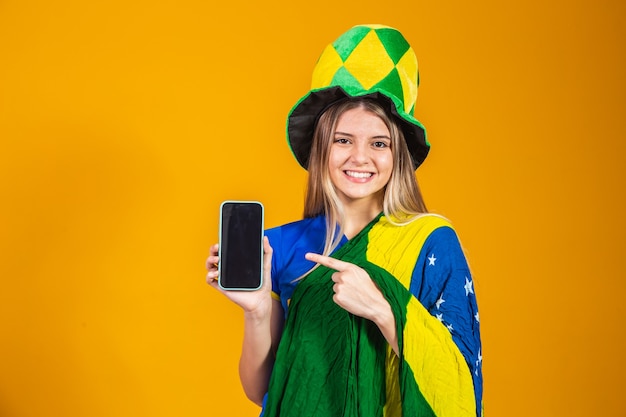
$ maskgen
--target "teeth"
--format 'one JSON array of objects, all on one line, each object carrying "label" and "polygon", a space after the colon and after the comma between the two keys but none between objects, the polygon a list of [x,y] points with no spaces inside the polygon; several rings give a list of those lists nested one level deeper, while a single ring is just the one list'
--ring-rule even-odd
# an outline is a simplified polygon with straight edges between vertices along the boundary
[{"label": "teeth", "polygon": [[349,171],[345,171],[348,176],[356,178],[368,178],[372,176],[373,175],[372,173],[362,172]]}]

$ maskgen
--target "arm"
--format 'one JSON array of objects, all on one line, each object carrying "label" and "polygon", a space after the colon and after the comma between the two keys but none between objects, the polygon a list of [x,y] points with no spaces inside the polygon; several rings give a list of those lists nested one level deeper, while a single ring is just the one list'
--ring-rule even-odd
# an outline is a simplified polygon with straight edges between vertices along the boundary
[{"label": "arm", "polygon": [[240,378],[244,391],[249,399],[260,406],[269,384],[269,378],[274,364],[274,353],[281,335],[283,322],[282,307],[278,301],[271,299],[271,269],[272,249],[266,236],[264,240],[264,278],[262,287],[255,291],[226,291],[221,289],[217,282],[218,273],[217,266],[219,262],[218,251],[218,245],[212,246],[207,261],[207,282],[236,304],[242,308],[244,315],[244,334],[239,367]]},{"label": "arm", "polygon": [[281,333],[283,322],[282,306],[278,300],[271,300],[269,315],[266,311],[244,311],[244,333],[241,357],[239,363],[239,374],[244,391],[249,399],[258,405],[262,404],[263,398],[268,389],[269,381],[274,362],[274,356]]},{"label": "arm", "polygon": [[381,294],[382,299],[380,305],[370,320],[372,320],[377,326],[388,343],[395,353],[397,355],[399,355],[399,350],[396,326],[395,317],[387,300]]},{"label": "arm", "polygon": [[411,285],[411,291],[415,297],[415,305],[414,312],[423,311],[424,317],[417,320],[428,330],[420,340],[423,349],[439,353],[435,356],[449,365],[451,362],[438,352],[446,352],[448,358],[457,357],[452,363],[457,362],[459,369],[469,380],[475,399],[476,406],[475,415],[481,415],[482,399],[482,359],[479,318],[473,279],[457,236],[453,229],[445,227],[433,232],[425,242],[418,264],[414,270]]}]

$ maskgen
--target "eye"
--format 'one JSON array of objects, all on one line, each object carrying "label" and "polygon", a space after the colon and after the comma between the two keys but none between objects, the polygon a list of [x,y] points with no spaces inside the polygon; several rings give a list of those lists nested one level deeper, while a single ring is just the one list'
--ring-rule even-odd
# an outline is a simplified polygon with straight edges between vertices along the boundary
[{"label": "eye", "polygon": [[343,144],[348,144],[351,142],[348,139],[339,137],[334,139],[334,143]]},{"label": "eye", "polygon": [[376,148],[385,148],[389,147],[389,143],[388,143],[384,141],[374,141],[372,145]]}]

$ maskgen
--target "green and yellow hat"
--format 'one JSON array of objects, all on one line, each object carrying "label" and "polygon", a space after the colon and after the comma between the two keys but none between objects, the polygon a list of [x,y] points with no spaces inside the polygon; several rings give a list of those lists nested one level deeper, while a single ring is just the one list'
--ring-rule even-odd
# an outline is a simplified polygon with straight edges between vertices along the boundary
[{"label": "green and yellow hat", "polygon": [[313,72],[311,89],[290,111],[287,122],[287,138],[291,149],[299,164],[306,169],[308,165],[314,129],[320,115],[333,103],[348,97],[370,97],[376,99],[387,108],[396,120],[404,135],[416,169],[425,160],[430,148],[423,125],[413,116],[418,93],[419,77],[417,58],[412,48],[400,32],[393,28],[381,25],[358,25],[347,31],[325,49],[318,60]]}]

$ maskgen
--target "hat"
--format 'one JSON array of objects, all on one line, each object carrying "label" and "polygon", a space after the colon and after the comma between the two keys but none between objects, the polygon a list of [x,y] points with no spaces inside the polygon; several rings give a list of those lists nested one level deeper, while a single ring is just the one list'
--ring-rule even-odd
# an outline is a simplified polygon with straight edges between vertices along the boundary
[{"label": "hat", "polygon": [[417,60],[414,51],[400,32],[392,27],[380,25],[359,25],[350,29],[324,49],[313,71],[311,89],[290,111],[287,122],[287,139],[292,152],[300,165],[307,170],[315,126],[320,116],[331,104],[345,98],[356,97],[370,97],[380,102],[392,115],[403,133],[416,170],[425,159],[430,149],[424,126],[413,116],[418,93],[419,77]]}]

